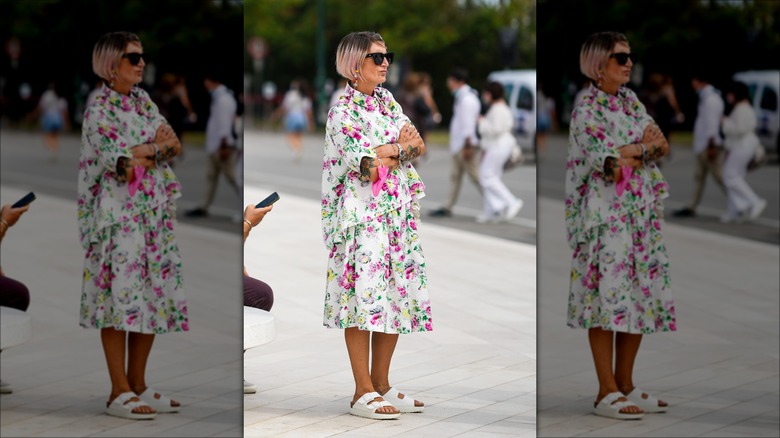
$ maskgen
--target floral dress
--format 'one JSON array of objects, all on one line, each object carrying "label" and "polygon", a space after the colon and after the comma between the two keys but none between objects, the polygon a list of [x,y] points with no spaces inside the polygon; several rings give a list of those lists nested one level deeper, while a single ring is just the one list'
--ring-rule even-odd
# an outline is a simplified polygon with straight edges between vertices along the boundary
[{"label": "floral dress", "polygon": [[322,178],[322,224],[324,244],[329,251],[323,324],[330,328],[350,328],[387,333],[405,333],[433,330],[425,261],[418,232],[419,214],[419,201],[424,195],[424,184],[410,162],[404,162],[388,176],[377,196],[372,194],[372,183],[361,181],[359,165],[362,157],[377,157],[373,147],[397,141],[400,130],[409,121],[390,92],[382,88],[376,88],[372,96],[365,95],[348,85],[338,104],[332,107],[328,115]]},{"label": "floral dress", "polygon": [[113,328],[124,331],[152,334],[188,330],[188,312],[183,288],[181,262],[173,228],[175,220],[175,199],[180,197],[181,186],[167,163],[163,162],[145,173],[137,190],[131,196],[127,181],[115,173],[119,157],[132,157],[131,146],[152,142],[160,125],[166,122],[145,90],[135,88],[128,97],[104,86],[93,105],[86,110],[83,125],[78,187],[78,219],[81,243],[86,252],[81,300],[80,325],[86,328]]},{"label": "floral dress", "polygon": [[619,195],[615,184],[603,174],[605,158],[619,156],[618,146],[639,142],[647,125],[653,122],[633,91],[622,87],[615,97],[592,86],[584,99],[573,111],[566,174],[565,218],[568,242],[573,252],[567,320],[567,325],[574,328],[600,327],[606,330],[638,334],[677,330],[669,271],[669,261],[662,233],[663,215],[662,200],[668,196],[668,185],[656,165],[649,161],[640,169],[634,171],[625,190]]}]

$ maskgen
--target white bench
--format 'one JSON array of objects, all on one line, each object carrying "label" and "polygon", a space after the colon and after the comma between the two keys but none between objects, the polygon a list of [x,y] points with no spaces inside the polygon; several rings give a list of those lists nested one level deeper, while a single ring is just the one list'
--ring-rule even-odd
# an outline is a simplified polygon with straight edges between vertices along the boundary
[{"label": "white bench", "polygon": [[248,306],[244,306],[243,316],[244,314],[244,334],[243,332],[244,351],[270,342],[274,340],[276,335],[275,330],[275,321],[274,316],[267,311]]},{"label": "white bench", "polygon": [[0,350],[25,343],[32,337],[32,329],[31,318],[26,312],[13,308],[0,306]]}]

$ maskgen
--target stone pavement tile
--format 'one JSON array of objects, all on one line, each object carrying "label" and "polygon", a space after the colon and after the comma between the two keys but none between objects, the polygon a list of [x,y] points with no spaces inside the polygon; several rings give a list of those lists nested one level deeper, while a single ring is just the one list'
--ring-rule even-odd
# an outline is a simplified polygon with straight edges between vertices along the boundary
[{"label": "stone pavement tile", "polygon": [[[273,342],[245,352],[245,378],[258,386],[258,393],[245,397],[245,436],[272,436],[277,433],[298,436],[359,435],[390,436],[409,432],[417,436],[454,436],[499,420],[507,420],[523,413],[525,424],[532,424],[535,393],[535,247],[430,225],[423,222],[420,233],[426,257],[433,308],[434,332],[402,335],[393,360],[392,383],[405,393],[427,403],[425,414],[404,414],[402,421],[374,421],[347,415],[354,388],[342,331],[322,328],[322,310],[326,251],[321,242],[318,203],[281,193],[281,199],[245,243],[244,254],[248,273],[266,282],[274,289],[275,303],[271,313],[275,316],[277,337]],[[245,199],[256,199],[269,190],[259,187],[245,186]],[[452,419],[459,416],[476,424],[471,425]],[[474,270],[475,258],[479,261],[479,271]]]},{"label": "stone pavement tile", "polygon": [[[33,320],[33,337],[28,343],[5,350],[2,355],[2,377],[14,385],[15,393],[0,397],[0,424],[4,436],[85,436],[115,433],[119,436],[161,436],[169,430],[189,426],[203,434],[221,434],[241,426],[242,404],[241,387],[242,359],[241,355],[240,236],[179,223],[177,235],[182,253],[185,285],[190,311],[191,332],[156,337],[146,376],[149,385],[183,403],[182,414],[162,415],[150,422],[139,422],[106,416],[103,412],[110,388],[98,331],[79,328],[78,321],[83,253],[77,238],[75,202],[42,195],[3,241],[3,270],[26,283],[31,291],[31,304],[28,312]],[[3,185],[1,197],[9,199],[21,197],[25,192]],[[51,223],[61,224],[63,232],[40,232],[51,228]],[[47,206],[46,214],[41,214],[40,206]],[[231,418],[237,419],[233,424],[224,424]],[[236,276],[223,275],[234,271]]]}]

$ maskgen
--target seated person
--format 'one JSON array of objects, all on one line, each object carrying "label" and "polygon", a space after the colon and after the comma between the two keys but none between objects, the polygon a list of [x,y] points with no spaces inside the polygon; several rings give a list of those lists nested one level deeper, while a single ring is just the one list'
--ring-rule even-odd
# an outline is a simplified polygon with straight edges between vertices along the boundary
[{"label": "seated person", "polygon": [[[22,283],[6,276],[0,266],[0,306],[11,307],[22,311],[26,311],[30,302],[30,297],[28,288]],[[11,208],[10,203],[2,206],[0,213],[0,241],[1,243],[8,229],[18,221],[22,214],[29,210],[29,205],[18,208]],[[12,393],[13,390],[11,385],[0,380],[0,393],[5,394]]]},{"label": "seated person", "polygon": [[[261,280],[251,277],[247,274],[246,267],[244,267],[244,306],[248,306],[258,308],[266,311],[270,311],[273,305],[273,292],[270,286]],[[245,208],[243,230],[245,242],[251,230],[261,222],[266,214],[273,209],[273,205],[262,208],[258,208],[251,204]],[[250,383],[244,380],[244,394],[251,394],[256,392],[256,388],[254,384]]]}]

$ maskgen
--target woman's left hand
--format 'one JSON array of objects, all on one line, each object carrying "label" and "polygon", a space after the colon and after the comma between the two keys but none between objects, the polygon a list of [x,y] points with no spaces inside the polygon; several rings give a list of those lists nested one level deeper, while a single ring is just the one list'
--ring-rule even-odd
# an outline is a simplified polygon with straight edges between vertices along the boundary
[{"label": "woman's left hand", "polygon": [[395,143],[387,144],[378,146],[374,149],[376,153],[377,158],[383,159],[392,158],[398,158],[398,148]]}]

